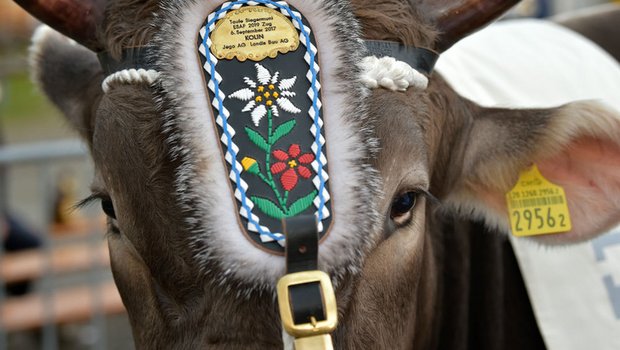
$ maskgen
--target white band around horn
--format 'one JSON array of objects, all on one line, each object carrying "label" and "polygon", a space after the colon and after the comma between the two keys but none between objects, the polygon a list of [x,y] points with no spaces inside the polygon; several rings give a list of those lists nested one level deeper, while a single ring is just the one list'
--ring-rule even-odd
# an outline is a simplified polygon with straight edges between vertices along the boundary
[{"label": "white band around horn", "polygon": [[397,60],[389,56],[378,58],[375,56],[367,56],[362,60],[361,65],[362,70],[361,81],[367,88],[372,89],[381,87],[394,91],[405,91],[410,87],[425,90],[428,85],[428,78],[405,62]]},{"label": "white band around horn", "polygon": [[144,83],[151,84],[155,82],[159,77],[160,73],[155,70],[135,69],[126,69],[114,73],[110,75],[103,81],[102,86],[104,93],[108,92],[113,84],[119,83],[123,84],[139,83],[143,82]]}]

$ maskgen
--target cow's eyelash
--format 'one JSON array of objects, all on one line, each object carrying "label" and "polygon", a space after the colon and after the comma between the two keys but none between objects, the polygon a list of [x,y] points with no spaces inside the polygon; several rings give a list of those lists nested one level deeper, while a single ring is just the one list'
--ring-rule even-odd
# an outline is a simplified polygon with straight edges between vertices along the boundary
[{"label": "cow's eyelash", "polygon": [[431,206],[435,207],[436,206],[441,206],[441,201],[430,192],[425,190],[417,190],[417,192],[425,197],[431,204]]},{"label": "cow's eyelash", "polygon": [[99,201],[105,199],[109,199],[109,196],[106,195],[102,193],[94,193],[76,203],[74,206],[75,209],[82,209],[87,207],[93,204],[94,202]]},{"label": "cow's eyelash", "polygon": [[[98,202],[102,204],[107,201],[111,203],[111,199],[109,195],[101,192],[94,192],[94,193],[82,200],[75,204],[74,207],[76,209],[81,209],[87,207],[91,205],[95,202]],[[113,220],[116,220],[116,217],[114,213],[110,214],[105,208],[102,208],[105,213],[109,217]],[[112,213],[114,210],[112,206]]]},{"label": "cow's eyelash", "polygon": [[401,193],[412,192],[418,193],[416,194],[421,195],[431,202],[432,206],[437,206],[441,205],[441,201],[430,192],[421,188],[417,187],[413,188],[409,190],[399,192]]}]

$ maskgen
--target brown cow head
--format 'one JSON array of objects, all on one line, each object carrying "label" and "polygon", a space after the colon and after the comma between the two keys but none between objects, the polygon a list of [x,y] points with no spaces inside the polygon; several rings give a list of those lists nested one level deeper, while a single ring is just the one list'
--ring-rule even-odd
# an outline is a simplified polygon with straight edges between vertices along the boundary
[{"label": "brown cow head", "polygon": [[[464,217],[482,219],[491,226],[508,232],[505,193],[514,185],[520,172],[535,162],[548,179],[565,187],[573,215],[574,229],[558,239],[567,242],[587,239],[620,219],[620,179],[611,167],[597,167],[596,174],[588,171],[602,156],[618,165],[620,161],[620,115],[593,103],[578,103],[545,110],[485,109],[459,96],[437,75],[430,76],[427,89],[412,87],[403,91],[362,88],[358,64],[366,53],[360,39],[390,40],[441,51],[498,15],[515,1],[391,1],[290,0],[314,33],[320,61],[333,218],[329,234],[320,245],[321,268],[333,276],[341,319],[335,340],[338,348],[400,348],[412,345],[426,349],[434,340],[433,329],[438,323],[437,281],[442,259],[439,229],[442,217],[452,210]],[[92,191],[109,217],[109,242],[114,276],[130,316],[138,348],[198,348],[206,345],[221,349],[281,347],[281,330],[274,298],[275,279],[283,273],[283,258],[239,233],[239,216],[215,124],[208,100],[207,83],[196,39],[208,16],[222,6],[222,1],[108,1],[104,13],[99,2],[56,1],[27,3],[34,12],[83,45],[119,58],[125,48],[150,46],[150,72],[120,75],[102,86],[105,76],[94,52],[49,29],[38,31],[33,48],[35,76],[48,96],[55,102],[90,146],[97,171]],[[274,80],[274,72],[257,69],[255,78]],[[298,157],[301,152],[285,147],[281,160]],[[247,173],[253,163],[237,159]],[[585,213],[591,202],[600,210]],[[47,11],[61,7],[77,11]],[[81,18],[85,23],[77,24],[71,18]]]}]

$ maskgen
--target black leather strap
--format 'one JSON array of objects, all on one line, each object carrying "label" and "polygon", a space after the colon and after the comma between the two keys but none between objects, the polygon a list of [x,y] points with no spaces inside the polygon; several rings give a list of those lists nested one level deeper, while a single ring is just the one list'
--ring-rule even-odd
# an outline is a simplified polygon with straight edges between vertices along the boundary
[{"label": "black leather strap", "polygon": [[[283,226],[286,237],[286,251],[285,249],[287,268],[287,273],[318,270],[318,242],[319,238],[317,228],[317,223],[314,215],[306,215],[284,219]],[[319,283],[308,283],[289,287],[290,299],[294,322],[298,324],[310,323],[313,316],[317,321],[325,320],[326,316],[323,307],[323,299]]]},{"label": "black leather strap", "polygon": [[308,284],[296,285],[289,287],[290,299],[293,313],[293,317],[295,324],[300,324],[311,323],[311,317],[314,317],[316,321],[322,321],[326,318],[324,313],[321,290],[320,291],[319,283],[310,283]]},{"label": "black leather strap", "polygon": [[286,249],[285,249],[287,269],[287,273],[291,273],[318,269],[318,235],[316,219],[314,215],[306,215],[284,219],[283,227],[286,237]]},{"label": "black leather strap", "polygon": [[139,47],[126,48],[122,50],[122,57],[118,60],[114,59],[106,50],[97,54],[99,61],[104,72],[107,75],[126,69],[151,69],[152,65],[153,55],[152,51],[154,47],[150,46],[145,46]]},{"label": "black leather strap", "polygon": [[417,70],[427,75],[431,74],[436,63],[439,57],[439,53],[429,49],[407,46],[397,42],[370,40],[366,40],[365,43],[366,47],[370,53],[378,57],[390,56],[407,63]]}]

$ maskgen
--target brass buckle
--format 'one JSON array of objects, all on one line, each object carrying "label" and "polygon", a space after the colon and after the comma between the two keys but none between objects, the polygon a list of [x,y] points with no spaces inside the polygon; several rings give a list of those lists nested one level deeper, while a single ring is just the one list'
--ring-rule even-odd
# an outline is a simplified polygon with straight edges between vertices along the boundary
[{"label": "brass buckle", "polygon": [[[288,274],[283,276],[277,283],[278,305],[283,326],[287,333],[295,337],[305,337],[330,333],[337,327],[337,311],[335,295],[329,276],[324,272],[317,270],[305,271]],[[318,282],[320,287],[325,315],[325,320],[318,321],[313,319],[310,323],[297,324],[294,323],[293,315],[290,300],[289,287],[316,282]]]}]

